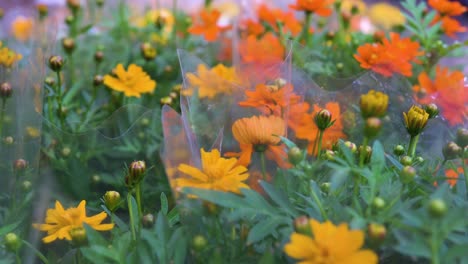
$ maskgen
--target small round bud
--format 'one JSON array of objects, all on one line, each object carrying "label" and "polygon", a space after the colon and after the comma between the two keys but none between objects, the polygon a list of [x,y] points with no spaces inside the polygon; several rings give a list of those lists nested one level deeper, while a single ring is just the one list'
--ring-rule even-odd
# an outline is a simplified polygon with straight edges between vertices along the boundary
[{"label": "small round bud", "polygon": [[142,118],[140,121],[140,123],[141,125],[146,127],[147,126],[150,124],[150,120],[147,118]]},{"label": "small round bud", "polygon": [[404,146],[400,145],[396,145],[393,150],[393,151],[396,156],[400,156],[404,154],[405,153],[405,149]]},{"label": "small round bud", "polygon": [[14,162],[14,166],[15,170],[20,171],[22,171],[26,169],[28,165],[27,163],[28,162],[23,159],[18,159]]},{"label": "small round bud", "polygon": [[288,82],[284,79],[282,78],[278,78],[274,80],[274,85],[275,85],[279,88],[280,88],[284,87],[287,83]]},{"label": "small round bud", "polygon": [[71,149],[68,147],[64,147],[63,149],[62,147],[61,153],[64,157],[68,157],[71,153]]},{"label": "small round bud", "polygon": [[50,57],[48,62],[49,66],[49,67],[52,71],[57,72],[61,70],[63,66],[64,62],[61,56],[55,55],[54,55]]},{"label": "small round bud", "polygon": [[428,210],[431,216],[436,217],[436,218],[444,216],[447,211],[447,207],[445,202],[443,200],[439,199],[434,199],[430,201],[429,204]]},{"label": "small round bud", "polygon": [[374,117],[370,117],[366,119],[364,130],[364,135],[367,137],[372,138],[376,136],[380,130],[382,126],[382,121],[378,118]]},{"label": "small round bud", "polygon": [[132,184],[136,184],[140,182],[143,178],[146,172],[146,165],[144,161],[135,161],[131,163],[129,167],[129,176]]},{"label": "small round bud", "polygon": [[173,67],[171,65],[167,65],[166,67],[165,65],[164,71],[168,73],[172,72],[173,71]]},{"label": "small round bud", "polygon": [[459,146],[463,148],[467,146],[468,144],[468,129],[464,128],[461,128],[457,130],[456,141],[456,142]]},{"label": "small round bud", "polygon": [[142,57],[146,60],[149,61],[153,60],[156,56],[157,55],[156,48],[155,48],[148,42],[144,42],[146,43],[142,43],[140,47]]},{"label": "small round bud", "polygon": [[199,252],[206,248],[206,247],[208,243],[205,237],[201,235],[197,235],[193,238],[192,243],[192,245],[195,250]]},{"label": "small round bud", "polygon": [[107,191],[104,196],[104,202],[106,207],[112,212],[114,212],[118,207],[120,205],[121,199],[120,193],[116,191]]},{"label": "small round bud", "polygon": [[3,143],[6,145],[12,145],[14,142],[14,138],[10,136],[8,136],[3,139]]},{"label": "small round bud", "polygon": [[70,25],[75,21],[75,17],[73,15],[69,15],[65,17],[65,24]]},{"label": "small round bud", "polygon": [[78,11],[79,10],[81,6],[80,4],[80,0],[67,0],[66,3],[68,7],[69,8],[74,12]]},{"label": "small round bud", "polygon": [[329,193],[331,185],[331,183],[329,182],[325,182],[321,184],[320,185],[321,190],[325,193]]},{"label": "small round bud", "polygon": [[102,7],[104,5],[105,1],[103,0],[96,0],[96,3],[97,7]]},{"label": "small round bud", "polygon": [[72,243],[76,246],[81,246],[86,244],[87,242],[87,237],[86,230],[82,227],[75,227],[70,230],[69,233],[72,239]]},{"label": "small round bud", "polygon": [[413,159],[409,156],[408,156],[404,155],[406,156],[401,156],[400,161],[401,164],[405,166],[409,166],[413,163]]},{"label": "small round bud", "polygon": [[379,210],[383,209],[386,205],[386,204],[385,200],[380,197],[375,197],[372,202],[372,207],[378,210]]},{"label": "small round bud", "polygon": [[445,159],[448,160],[456,159],[462,152],[463,151],[461,147],[456,144],[454,141],[447,143],[445,147],[443,149],[443,154]]},{"label": "small round bud", "polygon": [[426,112],[427,113],[429,114],[429,118],[434,118],[439,114],[439,110],[436,104],[430,103],[432,104],[425,105],[424,108]]},{"label": "small round bud", "polygon": [[48,14],[48,6],[45,4],[37,4],[36,6],[37,12],[38,10],[39,17],[41,20],[45,18]]},{"label": "small round bud", "polygon": [[152,228],[154,226],[155,222],[155,218],[153,214],[147,214],[142,217],[142,224],[144,228]]},{"label": "small round bud", "polygon": [[364,151],[364,163],[366,163],[366,164],[370,162],[372,154],[372,147],[368,146],[366,146],[365,150],[363,146],[359,146],[359,150],[358,152],[359,156],[361,155],[360,153]]},{"label": "small round bud", "polygon": [[181,93],[180,92],[182,88],[182,84],[176,84],[178,85],[174,85],[172,88],[172,91],[177,93]]},{"label": "small round bud", "polygon": [[67,54],[71,54],[74,51],[75,47],[75,42],[73,38],[71,38],[67,37],[62,40],[62,45],[64,49]]},{"label": "small round bud", "polygon": [[6,99],[11,97],[13,93],[13,90],[11,84],[7,82],[5,82],[0,85],[0,98],[2,99]]},{"label": "small round bud", "polygon": [[385,241],[386,234],[387,232],[385,226],[380,224],[374,223],[370,223],[368,226],[368,234],[372,241],[377,242],[382,242],[384,239]]},{"label": "small round bud", "polygon": [[171,105],[173,101],[171,97],[165,96],[167,97],[162,97],[160,100],[161,105]]},{"label": "small round bud", "polygon": [[300,163],[303,159],[304,156],[301,150],[297,147],[292,147],[294,148],[289,149],[288,154],[288,159],[291,164],[296,165]]},{"label": "small round bud", "polygon": [[103,84],[104,80],[104,77],[101,75],[96,75],[95,77],[94,75],[93,84],[94,86],[98,86],[102,84]]},{"label": "small round bud", "polygon": [[92,176],[91,179],[93,184],[99,184],[101,181],[101,177],[98,175],[96,174]]},{"label": "small round bud", "polygon": [[24,192],[25,190],[26,192],[31,190],[32,184],[31,182],[26,180],[27,181],[23,181],[21,186]]},{"label": "small round bud", "polygon": [[45,78],[44,83],[49,86],[54,86],[55,84],[55,79],[52,77],[49,76]]},{"label": "small round bud", "polygon": [[101,51],[96,51],[94,55],[94,60],[98,63],[102,62],[102,61],[104,58],[104,53]]},{"label": "small round bud", "polygon": [[330,150],[326,150],[321,154],[322,158],[326,160],[331,161],[335,160],[336,153],[334,151]]},{"label": "small round bud", "polygon": [[357,148],[356,144],[350,141],[346,141],[345,143],[344,141],[344,145],[350,149],[351,151],[351,153],[355,153],[357,152]]},{"label": "small round bud", "polygon": [[417,156],[416,158],[415,156],[414,162],[420,164],[424,162],[425,161],[423,157],[419,156]]},{"label": "small round bud", "polygon": [[19,249],[21,245],[21,241],[19,237],[14,233],[9,233],[5,235],[4,240],[5,245],[7,250],[11,252],[15,252]]},{"label": "small round bud", "polygon": [[337,70],[341,71],[342,70],[344,69],[344,64],[341,62],[337,63],[336,66]]},{"label": "small round bud", "polygon": [[174,100],[176,100],[178,98],[178,94],[175,92],[170,92],[169,95],[170,98]]},{"label": "small round bud", "polygon": [[294,220],[294,228],[297,233],[304,234],[311,234],[311,228],[308,217],[304,216],[300,216],[295,219]]},{"label": "small round bud", "polygon": [[406,166],[401,170],[400,174],[400,178],[401,176],[403,182],[408,183],[408,182],[412,182],[416,176],[416,170],[414,167],[410,166]]},{"label": "small round bud", "polygon": [[318,129],[323,131],[329,127],[334,123],[331,121],[332,117],[331,112],[326,109],[321,109],[315,116],[315,122],[318,128]]}]

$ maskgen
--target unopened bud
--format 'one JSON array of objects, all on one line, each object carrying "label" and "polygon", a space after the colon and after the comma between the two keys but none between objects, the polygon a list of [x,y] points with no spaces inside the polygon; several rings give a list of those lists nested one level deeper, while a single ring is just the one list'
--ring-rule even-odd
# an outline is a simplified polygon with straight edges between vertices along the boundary
[{"label": "unopened bud", "polygon": [[146,43],[142,43],[140,47],[142,57],[146,60],[148,61],[153,60],[156,56],[157,55],[156,48],[155,48],[148,42],[144,42]]},{"label": "unopened bud", "polygon": [[23,159],[18,159],[14,162],[14,166],[15,170],[20,171],[22,171],[26,169],[28,164],[26,163],[28,162]]},{"label": "unopened bud", "polygon": [[370,117],[366,119],[364,130],[364,135],[369,138],[372,138],[376,136],[380,130],[382,126],[382,121],[378,118],[374,117]]},{"label": "unopened bud", "polygon": [[104,55],[103,51],[96,51],[94,55],[94,60],[98,63],[99,63],[104,59]]},{"label": "unopened bud", "polygon": [[302,151],[297,147],[292,147],[294,148],[289,149],[288,154],[288,159],[290,163],[294,165],[298,165],[303,159],[304,156]]},{"label": "unopened bud", "polygon": [[400,178],[401,176],[403,182],[408,183],[413,181],[416,176],[416,170],[414,167],[410,166],[406,166],[401,170],[400,174]]},{"label": "unopened bud", "polygon": [[142,217],[142,226],[145,228],[152,228],[154,226],[155,222],[155,218],[153,214],[147,214]]},{"label": "unopened bud", "polygon": [[432,104],[425,105],[424,108],[426,112],[427,113],[429,114],[429,118],[433,118],[437,116],[439,114],[439,110],[436,104],[430,103]]},{"label": "unopened bud", "polygon": [[21,245],[21,239],[14,233],[9,233],[5,235],[4,240],[5,245],[7,250],[11,252],[17,252]]},{"label": "unopened bud", "polygon": [[116,191],[107,191],[104,196],[104,202],[106,207],[112,212],[114,212],[118,207],[120,205],[121,199],[120,193]]},{"label": "unopened bud", "polygon": [[171,97],[165,96],[167,97],[162,97],[160,100],[161,105],[168,105],[172,104],[173,101]]},{"label": "unopened bud", "polygon": [[131,163],[129,167],[129,176],[132,183],[133,184],[138,184],[143,178],[146,172],[146,165],[144,161],[135,161]]},{"label": "unopened bud", "polygon": [[71,54],[74,51],[75,47],[75,42],[73,38],[71,38],[67,37],[62,40],[62,45],[64,49],[67,54]]},{"label": "unopened bud", "polygon": [[75,21],[75,17],[73,15],[69,15],[65,17],[65,24],[70,25]]},{"label": "unopened bud", "polygon": [[274,81],[274,85],[275,85],[279,88],[280,88],[284,87],[287,83],[288,82],[284,79],[282,78],[278,78]]},{"label": "unopened bud", "polygon": [[429,202],[428,212],[429,210],[430,215],[436,218],[438,218],[444,216],[447,211],[447,207],[445,202],[443,200],[439,199],[434,199]]},{"label": "unopened bud", "polygon": [[325,193],[329,193],[331,185],[331,183],[329,182],[325,182],[321,184],[320,185],[321,190]]},{"label": "unopened bud", "polygon": [[447,143],[447,144],[443,149],[443,154],[445,159],[448,160],[456,159],[462,152],[463,151],[461,147],[456,144],[454,141]]},{"label": "unopened bud", "polygon": [[461,128],[457,130],[456,142],[459,146],[463,148],[467,146],[468,144],[468,129],[464,128]]},{"label": "unopened bud", "polygon": [[393,151],[396,156],[400,156],[404,154],[405,153],[405,149],[404,146],[400,145],[397,145],[395,146]]},{"label": "unopened bud", "polygon": [[405,156],[407,155],[403,156],[400,159],[400,163],[405,166],[409,166],[412,165],[413,161],[413,159],[409,156]]},{"label": "unopened bud", "polygon": [[380,197],[375,197],[372,202],[372,207],[378,210],[380,210],[384,208],[386,204],[384,199],[383,199]]},{"label": "unopened bud", "polygon": [[64,157],[68,157],[71,153],[71,149],[68,147],[64,147],[63,149],[62,147],[61,153]]},{"label": "unopened bud", "polygon": [[31,190],[32,184],[31,182],[26,180],[27,181],[23,181],[21,186],[23,190],[24,191],[26,192]]},{"label": "unopened bud", "polygon": [[98,86],[102,84],[103,84],[104,80],[104,77],[101,75],[96,75],[93,80],[93,84],[94,86]]},{"label": "unopened bud", "polygon": [[334,151],[330,150],[326,150],[322,153],[321,157],[326,160],[331,161],[335,160],[335,157],[336,153]]},{"label": "unopened bud", "polygon": [[385,226],[380,224],[374,223],[372,223],[368,225],[368,234],[372,241],[377,242],[381,242],[386,239],[385,238],[387,233]]},{"label": "unopened bud", "polygon": [[13,90],[11,84],[7,82],[5,82],[0,85],[0,98],[2,99],[6,99],[11,97],[13,93]]},{"label": "unopened bud", "polygon": [[359,157],[363,151],[364,153],[364,163],[366,163],[366,164],[370,162],[372,154],[372,147],[368,146],[367,145],[364,150],[364,147],[365,146],[359,146],[359,152],[358,150]]},{"label": "unopened bud", "polygon": [[6,145],[12,145],[14,142],[14,138],[10,136],[8,136],[3,139],[3,143]]},{"label": "unopened bud", "polygon": [[304,216],[300,216],[295,219],[294,220],[294,228],[297,233],[310,235],[311,233],[311,228],[308,217]]},{"label": "unopened bud", "polygon": [[330,120],[332,119],[332,114],[326,109],[322,109],[316,114],[314,120],[319,130],[323,131],[332,125],[333,125],[334,121]]},{"label": "unopened bud", "polygon": [[49,64],[50,69],[55,72],[57,72],[61,70],[63,66],[63,62],[64,64],[62,57],[57,55],[54,55],[50,57],[48,62]]},{"label": "unopened bud", "polygon": [[49,86],[54,86],[55,84],[55,79],[52,77],[49,76],[45,78],[44,83]]},{"label": "unopened bud", "polygon": [[199,252],[206,248],[207,244],[208,244],[207,241],[205,237],[201,235],[197,235],[193,238],[192,243],[193,249]]},{"label": "unopened bud", "polygon": [[351,153],[355,153],[357,152],[357,148],[356,144],[350,141],[346,141],[345,143],[344,141],[344,145],[350,149],[351,151]]},{"label": "unopened bud", "polygon": [[69,233],[72,239],[72,243],[76,246],[83,246],[83,245],[87,244],[87,237],[86,230],[82,227],[75,227],[70,230]]}]

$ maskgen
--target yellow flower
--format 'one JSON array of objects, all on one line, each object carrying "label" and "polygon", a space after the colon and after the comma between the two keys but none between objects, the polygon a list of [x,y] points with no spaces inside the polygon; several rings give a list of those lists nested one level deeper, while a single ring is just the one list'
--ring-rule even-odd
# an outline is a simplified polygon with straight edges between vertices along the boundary
[{"label": "yellow flower", "polygon": [[200,149],[202,166],[201,169],[185,164],[181,164],[177,167],[179,171],[189,176],[190,177],[180,178],[176,179],[175,184],[176,188],[180,188],[189,187],[221,191],[239,193],[241,188],[249,188],[246,184],[242,183],[249,177],[246,167],[238,165],[236,165],[238,159],[234,158],[222,158],[219,151],[215,149],[210,152],[205,152],[204,149]]},{"label": "yellow flower", "polygon": [[152,93],[156,87],[156,82],[152,80],[142,68],[134,64],[132,64],[128,67],[128,71],[125,70],[122,64],[118,64],[114,71],[117,77],[117,78],[107,75],[104,76],[104,84],[112,89],[120,92],[124,92],[125,96],[129,97],[134,96],[139,98],[142,93]]},{"label": "yellow flower", "polygon": [[285,244],[284,252],[291,257],[302,261],[298,263],[317,264],[372,264],[378,262],[378,257],[372,250],[360,250],[364,242],[364,233],[360,230],[349,230],[346,223],[336,226],[329,221],[321,223],[313,219],[308,221],[314,237],[313,238],[307,235],[301,234],[294,232],[291,236],[291,243]]},{"label": "yellow flower", "polygon": [[429,118],[429,114],[423,109],[417,106],[413,105],[408,112],[409,113],[403,113],[405,125],[408,132],[411,136],[415,136],[421,133],[425,127]]},{"label": "yellow flower", "polygon": [[33,31],[33,19],[29,17],[19,16],[14,19],[11,25],[11,32],[16,39],[21,41],[25,41],[28,40],[31,35]]},{"label": "yellow flower", "polygon": [[388,96],[384,93],[373,90],[371,90],[366,94],[361,95],[360,100],[360,105],[361,113],[364,118],[373,117],[381,117],[385,115],[388,107]]},{"label": "yellow flower", "polygon": [[56,201],[55,208],[47,210],[45,221],[45,224],[33,224],[33,227],[42,231],[47,231],[48,236],[47,236],[42,239],[44,243],[51,243],[57,239],[64,240],[62,239],[73,240],[69,232],[73,229],[83,227],[83,224],[87,224],[92,228],[99,231],[104,231],[111,230],[114,226],[114,224],[100,224],[107,216],[106,212],[102,212],[96,215],[89,217],[86,216],[86,201],[83,199],[77,207],[72,207],[65,210],[59,201]]},{"label": "yellow flower", "polygon": [[198,87],[198,96],[201,98],[208,98],[212,99],[218,94],[222,93],[231,94],[233,90],[235,84],[239,84],[239,79],[237,75],[234,67],[227,67],[221,64],[219,64],[209,70],[204,64],[199,64],[197,68],[197,74],[191,73],[187,73],[186,76],[189,81],[190,87],[187,89],[182,91],[182,94],[188,96],[192,95],[194,90]]},{"label": "yellow flower", "polygon": [[0,40],[0,65],[2,65],[9,68],[16,62],[22,59],[22,55],[11,50],[7,47],[2,47],[3,44]]},{"label": "yellow flower", "polygon": [[165,45],[173,30],[175,24],[175,20],[174,16],[170,10],[162,8],[163,9],[157,9],[148,11],[143,17],[140,17],[135,20],[135,25],[141,28],[145,27],[149,25],[152,26],[156,26],[160,27],[161,31],[160,33],[152,33],[149,38],[154,42]]},{"label": "yellow flower", "polygon": [[396,26],[403,25],[406,21],[404,16],[400,9],[394,6],[387,3],[381,2],[383,3],[378,3],[371,6],[369,10],[369,17],[373,23],[377,26],[382,28],[388,30]]}]

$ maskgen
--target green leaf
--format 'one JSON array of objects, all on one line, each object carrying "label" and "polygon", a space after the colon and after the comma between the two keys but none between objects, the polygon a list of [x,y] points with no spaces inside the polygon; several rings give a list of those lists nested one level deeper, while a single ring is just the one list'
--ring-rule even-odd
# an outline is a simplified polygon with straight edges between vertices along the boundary
[{"label": "green leaf", "polygon": [[381,172],[385,165],[385,153],[382,145],[379,141],[375,141],[372,148],[371,164],[373,172]]},{"label": "green leaf", "polygon": [[[463,263],[462,260],[467,257],[467,253],[468,243],[464,243],[466,244],[455,245],[450,247],[444,257],[440,258],[443,259],[445,263]],[[458,259],[460,262],[455,261]]]},{"label": "green leaf", "polygon": [[79,34],[81,34],[85,33],[90,30],[93,26],[93,24],[89,24],[79,29]]},{"label": "green leaf", "polygon": [[281,190],[277,189],[269,183],[262,180],[260,184],[265,191],[268,195],[275,203],[281,207],[281,209],[288,213],[291,217],[296,217],[298,213],[295,211],[294,207],[290,202],[288,198],[285,193]]},{"label": "green leaf", "polygon": [[0,229],[0,237],[2,237],[8,233],[12,232],[14,230],[19,226],[20,222],[16,222],[2,227]]},{"label": "green leaf", "polygon": [[284,218],[268,218],[270,219],[265,219],[261,220],[255,225],[253,226],[248,235],[247,240],[247,244],[249,245],[263,239],[269,235],[274,233],[280,224],[287,224]]},{"label": "green leaf", "polygon": [[77,95],[83,88],[84,81],[82,80],[75,82],[72,87],[68,90],[67,91],[63,97],[62,101],[64,105],[69,105]]},{"label": "green leaf", "polygon": [[168,201],[166,196],[163,191],[160,196],[161,206],[161,213],[162,211],[164,215],[167,215],[168,211]]}]

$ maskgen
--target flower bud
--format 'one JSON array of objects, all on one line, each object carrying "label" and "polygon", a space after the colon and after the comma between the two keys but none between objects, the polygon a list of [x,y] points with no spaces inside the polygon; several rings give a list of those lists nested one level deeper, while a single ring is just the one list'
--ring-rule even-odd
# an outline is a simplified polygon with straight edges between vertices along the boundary
[{"label": "flower bud", "polygon": [[96,4],[98,7],[102,7],[104,5],[105,1],[103,0],[96,0]]},{"label": "flower bud", "polygon": [[403,182],[408,183],[413,181],[416,176],[416,170],[414,167],[410,166],[406,166],[401,170],[400,175],[400,176]]},{"label": "flower bud", "polygon": [[400,145],[396,145],[394,148],[393,152],[396,156],[400,156],[404,154],[405,153],[405,149],[404,146]]},{"label": "flower bud", "polygon": [[414,162],[420,164],[424,162],[424,158],[420,156],[418,156],[414,158]]},{"label": "flower bud", "polygon": [[162,97],[160,100],[161,105],[168,105],[172,104],[173,101],[171,97],[165,96],[167,97]]},{"label": "flower bud", "polygon": [[18,159],[14,162],[14,166],[15,170],[20,171],[22,171],[26,169],[28,164],[26,163],[28,162],[23,159]]},{"label": "flower bud", "polygon": [[142,218],[142,226],[145,228],[151,228],[153,227],[155,223],[155,219],[154,215],[149,213],[149,214],[144,215]]},{"label": "flower bud", "polygon": [[68,157],[71,153],[71,149],[68,147],[64,147],[63,149],[62,147],[61,153],[64,157]]},{"label": "flower bud", "polygon": [[413,136],[419,135],[424,129],[427,124],[427,122],[429,118],[429,114],[424,110],[417,106],[413,105],[407,113],[403,113],[404,121],[407,130],[410,135]]},{"label": "flower bud", "polygon": [[49,63],[49,67],[52,71],[57,72],[59,72],[62,68],[64,63],[62,57],[57,55],[54,55],[50,57],[48,63]]},{"label": "flower bud", "polygon": [[326,150],[322,153],[321,157],[326,160],[331,161],[335,160],[335,157],[336,153],[334,151],[330,150]]},{"label": "flower bud", "polygon": [[21,186],[23,190],[24,191],[26,192],[31,190],[32,184],[31,182],[26,180],[27,181],[23,181]]},{"label": "flower bud", "polygon": [[372,202],[372,207],[377,210],[379,210],[383,209],[386,205],[386,204],[385,200],[380,197],[375,197]]},{"label": "flower bud", "polygon": [[316,114],[314,120],[319,130],[323,131],[332,125],[333,125],[334,121],[330,120],[332,119],[332,114],[326,109],[322,109]]},{"label": "flower bud", "polygon": [[443,154],[445,159],[448,160],[456,159],[462,152],[463,151],[461,147],[456,144],[454,141],[447,143],[445,147],[443,149]]},{"label": "flower bud", "polygon": [[413,161],[413,159],[409,156],[404,155],[406,156],[401,156],[400,159],[400,163],[405,166],[408,166],[412,165]]},{"label": "flower bud", "polygon": [[300,216],[295,219],[294,220],[294,228],[296,232],[301,234],[312,235],[311,228],[308,217],[304,216]]},{"label": "flower bud", "polygon": [[287,83],[287,81],[285,79],[281,78],[277,78],[276,80],[275,78],[274,85],[275,85],[279,88],[280,88],[284,87]]},{"label": "flower bud", "polygon": [[379,118],[373,117],[371,117],[366,119],[364,130],[364,135],[369,138],[372,138],[376,136],[380,130],[382,126],[382,122]]},{"label": "flower bud", "polygon": [[170,92],[169,95],[170,98],[174,100],[176,100],[178,98],[178,94],[175,92]]},{"label": "flower bud", "polygon": [[351,153],[355,153],[357,152],[357,148],[356,144],[350,141],[345,141],[344,144],[347,147],[351,150]]},{"label": "flower bud", "polygon": [[75,17],[73,15],[69,15],[65,17],[65,24],[70,25],[75,21]]},{"label": "flower bud", "polygon": [[96,51],[94,55],[94,58],[95,62],[99,63],[103,61],[102,60],[104,59],[104,53],[101,51]]},{"label": "flower bud", "polygon": [[288,159],[290,163],[294,165],[298,165],[303,159],[304,156],[301,150],[297,147],[292,147],[294,148],[289,149],[288,154]]},{"label": "flower bud", "polygon": [[45,4],[38,4],[37,3],[36,8],[38,12],[39,18],[41,20],[45,18],[46,16],[47,18],[48,12],[48,6]]},{"label": "flower bud", "polygon": [[177,84],[173,86],[172,89],[173,92],[180,93],[180,92],[182,89],[182,84]]},{"label": "flower bud", "polygon": [[146,165],[144,161],[135,161],[131,163],[129,167],[129,180],[131,181],[131,185],[134,185],[139,183],[143,178],[146,172]]},{"label": "flower bud", "polygon": [[10,136],[8,136],[3,139],[3,143],[6,145],[12,145],[14,142],[14,138]]},{"label": "flower bud", "polygon": [[11,97],[13,93],[13,91],[10,83],[6,82],[5,82],[0,85],[0,98],[4,100]]},{"label": "flower bud", "polygon": [[427,114],[428,113],[429,115],[429,119],[434,118],[439,114],[439,110],[436,104],[430,103],[432,104],[425,105],[424,108]]},{"label": "flower bud", "polygon": [[82,246],[87,244],[87,237],[86,230],[82,227],[74,227],[76,228],[72,228],[69,232],[70,236],[71,236],[72,242],[75,246]]},{"label": "flower bud", "polygon": [[325,182],[321,184],[320,185],[321,190],[325,193],[329,193],[331,185],[331,183],[329,182]]},{"label": "flower bud", "polygon": [[119,206],[121,201],[121,197],[119,192],[115,191],[107,191],[104,196],[104,202],[106,207],[112,212],[114,212]]},{"label": "flower bud", "polygon": [[98,175],[96,174],[92,176],[91,179],[93,184],[99,184],[101,181],[101,177]]},{"label": "flower bud", "polygon": [[432,199],[429,203],[428,210],[430,215],[436,218],[444,216],[447,211],[447,207],[445,202],[443,200],[439,199]]},{"label": "flower bud", "polygon": [[368,234],[371,240],[375,242],[382,242],[384,239],[385,241],[386,234],[387,232],[385,226],[380,224],[374,223],[370,223],[368,226]]},{"label": "flower bud", "polygon": [[157,55],[156,48],[154,48],[149,42],[145,42],[141,44],[140,49],[142,57],[146,60],[149,61],[153,60],[156,56]]},{"label": "flower bud", "polygon": [[456,142],[459,146],[463,148],[467,146],[468,144],[468,129],[464,128],[461,128],[457,130]]},{"label": "flower bud", "polygon": [[67,37],[62,40],[62,45],[64,49],[67,54],[71,54],[74,51],[75,47],[75,42],[73,38],[71,38]]},{"label": "flower bud", "polygon": [[146,127],[147,126],[150,124],[150,120],[149,119],[145,117],[144,119],[143,117],[140,121],[140,123],[141,125]]},{"label": "flower bud", "polygon": [[358,152],[359,156],[361,155],[360,153],[364,151],[364,163],[369,163],[371,159],[372,153],[372,148],[370,146],[366,146],[365,150],[363,146],[359,146],[359,150]]},{"label": "flower bud", "polygon": [[103,84],[104,80],[104,77],[101,75],[96,75],[95,77],[94,75],[93,84],[94,86],[98,86],[102,84]]},{"label": "flower bud", "polygon": [[197,235],[193,238],[192,242],[192,246],[195,251],[199,252],[206,248],[206,247],[208,243],[205,237],[201,235]]},{"label": "flower bud", "polygon": [[54,86],[55,84],[55,79],[52,77],[49,76],[45,78],[44,83],[49,86]]},{"label": "flower bud", "polygon": [[361,95],[360,100],[360,106],[361,114],[364,118],[375,117],[382,117],[386,114],[388,106],[388,96],[384,93],[373,90],[371,90],[366,94]]},{"label": "flower bud", "polygon": [[67,0],[66,3],[68,8],[74,12],[77,12],[80,8],[81,7],[80,4],[80,0]]},{"label": "flower bud", "polygon": [[17,252],[21,245],[21,239],[14,233],[9,233],[5,235],[4,240],[5,245],[7,250],[11,252]]}]

